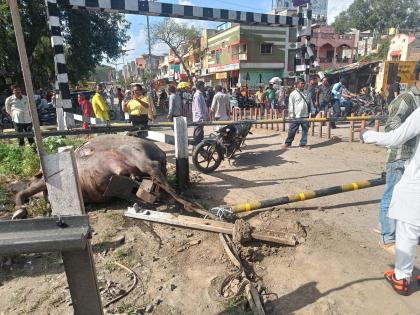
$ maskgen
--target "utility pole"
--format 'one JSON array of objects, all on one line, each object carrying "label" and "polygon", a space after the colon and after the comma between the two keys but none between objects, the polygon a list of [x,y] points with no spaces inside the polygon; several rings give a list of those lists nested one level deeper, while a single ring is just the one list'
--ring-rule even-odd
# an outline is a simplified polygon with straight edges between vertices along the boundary
[{"label": "utility pole", "polygon": [[149,76],[149,91],[151,97],[152,95],[152,63],[151,44],[150,31],[149,16],[146,16],[147,22],[148,41],[148,52],[149,60],[148,64]]}]

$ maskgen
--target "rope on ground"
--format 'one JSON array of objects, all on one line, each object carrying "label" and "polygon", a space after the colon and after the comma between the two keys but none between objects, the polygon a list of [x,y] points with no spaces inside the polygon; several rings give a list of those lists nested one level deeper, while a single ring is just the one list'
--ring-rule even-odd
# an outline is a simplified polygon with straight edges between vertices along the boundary
[{"label": "rope on ground", "polygon": [[105,304],[104,307],[105,308],[114,303],[120,300],[129,294],[136,286],[138,282],[138,278],[136,273],[131,269],[117,262],[113,262],[113,263],[121,268],[126,270],[128,272],[133,275],[133,282],[129,289],[127,291],[120,295],[116,297],[110,301]]}]

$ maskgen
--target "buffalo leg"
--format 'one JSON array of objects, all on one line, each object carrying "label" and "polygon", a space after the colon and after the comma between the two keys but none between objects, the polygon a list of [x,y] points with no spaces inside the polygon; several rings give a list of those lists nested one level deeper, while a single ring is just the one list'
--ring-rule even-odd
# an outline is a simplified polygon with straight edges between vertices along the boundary
[{"label": "buffalo leg", "polygon": [[15,198],[16,208],[20,207],[29,200],[30,197],[40,192],[45,192],[47,191],[47,187],[45,182],[43,178],[39,179],[36,179],[32,182],[31,183],[29,187],[17,193]]}]

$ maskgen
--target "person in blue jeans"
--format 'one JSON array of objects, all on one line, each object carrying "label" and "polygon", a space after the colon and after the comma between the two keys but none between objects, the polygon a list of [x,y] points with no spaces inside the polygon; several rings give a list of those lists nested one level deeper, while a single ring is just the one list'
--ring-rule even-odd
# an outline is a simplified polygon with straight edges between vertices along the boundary
[{"label": "person in blue jeans", "polygon": [[[412,139],[400,147],[396,148],[388,149],[386,163],[386,183],[380,206],[381,241],[381,247],[391,254],[395,254],[395,239],[396,221],[388,217],[388,212],[394,188],[394,187],[400,180],[404,172],[404,166],[407,160],[409,160],[415,150],[416,143],[416,139]],[[389,115],[385,127],[385,131],[388,132],[397,129],[420,105],[420,88],[413,86],[405,92],[397,97],[389,106]]]},{"label": "person in blue jeans", "polygon": [[[299,119],[308,118],[311,108],[313,108],[311,99],[309,94],[304,90],[305,86],[305,81],[300,78],[296,85],[296,89],[290,94],[288,106],[288,110],[289,114],[292,119]],[[302,129],[302,137],[300,141],[300,147],[311,149],[307,144],[308,131],[309,127],[309,122],[305,121],[300,122],[290,122],[289,127],[288,136],[285,142],[282,146],[282,149],[286,149],[291,146],[297,132],[300,125]]]}]

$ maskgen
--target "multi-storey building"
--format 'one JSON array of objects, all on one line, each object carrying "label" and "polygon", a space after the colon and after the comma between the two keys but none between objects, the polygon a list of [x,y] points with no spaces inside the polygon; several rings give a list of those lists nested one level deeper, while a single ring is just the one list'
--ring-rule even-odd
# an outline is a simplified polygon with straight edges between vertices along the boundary
[{"label": "multi-storey building", "polygon": [[283,77],[287,75],[287,64],[289,36],[289,28],[285,27],[272,27],[245,25],[235,25],[224,30],[220,31],[216,34],[207,38],[207,44],[203,46],[204,54],[200,63],[202,64],[201,77],[209,84],[220,84],[226,87],[235,87],[239,83],[247,83],[250,88],[256,88],[261,84],[265,84],[273,77]]},{"label": "multi-storey building", "polygon": [[353,62],[353,58],[356,50],[356,39],[355,34],[340,34],[336,33],[334,27],[323,25],[317,25],[312,28],[312,33],[311,44],[312,44],[315,56],[320,65],[321,70],[339,67]]}]

